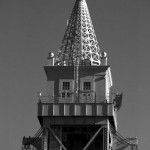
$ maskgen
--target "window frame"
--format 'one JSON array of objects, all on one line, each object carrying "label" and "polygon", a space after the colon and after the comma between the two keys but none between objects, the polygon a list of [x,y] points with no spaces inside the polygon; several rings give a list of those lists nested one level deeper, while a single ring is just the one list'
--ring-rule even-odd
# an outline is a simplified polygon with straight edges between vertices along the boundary
[{"label": "window frame", "polygon": [[[81,79],[80,84],[80,90],[83,91],[94,91],[94,83],[93,79]],[[84,83],[86,82],[90,82],[90,87],[91,85],[90,89],[86,89],[88,90],[84,89]]]},{"label": "window frame", "polygon": [[[71,98],[72,96],[72,94],[71,94],[73,91],[74,87],[74,83],[72,79],[60,79],[59,82],[59,93],[60,97],[65,98]],[[63,85],[66,81],[66,84],[68,81],[69,85],[69,86],[68,90],[66,87],[66,90],[63,86]]]},{"label": "window frame", "polygon": [[70,90],[71,86],[70,88],[71,85],[70,82],[66,81],[63,81],[62,84],[62,90]]},{"label": "window frame", "polygon": [[[83,84],[83,91],[91,91],[92,89],[91,81],[84,81]],[[89,84],[89,85],[88,86],[88,84]]]}]

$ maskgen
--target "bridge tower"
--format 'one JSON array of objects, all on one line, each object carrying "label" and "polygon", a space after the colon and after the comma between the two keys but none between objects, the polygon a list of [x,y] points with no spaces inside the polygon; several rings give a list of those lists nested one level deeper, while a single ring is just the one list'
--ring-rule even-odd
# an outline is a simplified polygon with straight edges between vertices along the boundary
[{"label": "bridge tower", "polygon": [[110,124],[115,128],[117,128],[116,115],[116,109],[110,97],[110,89],[112,85],[112,80],[111,75],[110,68],[107,64],[107,58],[106,53],[100,51],[99,45],[95,34],[92,22],[87,5],[86,0],[76,0],[62,43],[57,55],[55,59],[52,53],[49,54],[49,65],[44,67],[48,82],[48,95],[45,97],[40,96],[40,101],[38,104],[38,117],[41,124],[45,132],[44,138],[43,149],[46,150],[58,150],[62,149],[69,150],[84,150],[88,149],[95,150],[106,150],[110,149],[112,141],[110,130]]},{"label": "bridge tower", "polygon": [[[112,150],[114,141],[113,135],[113,131],[117,131],[117,124],[116,115],[121,105],[122,95],[116,95],[112,96],[110,90],[113,84],[112,80],[110,67],[107,63],[107,55],[105,52],[101,52],[93,26],[89,11],[87,5],[86,0],[76,0],[74,7],[69,20],[67,26],[60,48],[56,57],[50,51],[48,58],[48,65],[44,67],[47,78],[47,82],[48,86],[47,91],[47,95],[39,94],[38,111],[38,118],[41,125],[41,128],[33,138],[23,138],[23,149],[25,150],[29,149],[29,145],[33,145],[33,149],[42,150]],[[42,132],[42,137],[38,136]]]}]

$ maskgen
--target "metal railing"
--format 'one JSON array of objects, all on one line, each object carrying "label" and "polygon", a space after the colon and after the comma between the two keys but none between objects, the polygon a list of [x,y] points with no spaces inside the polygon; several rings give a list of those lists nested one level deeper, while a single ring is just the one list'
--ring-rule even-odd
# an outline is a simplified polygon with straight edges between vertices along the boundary
[{"label": "metal railing", "polygon": [[52,96],[39,96],[39,103],[113,103],[113,101],[111,100],[106,99],[104,100],[96,100],[96,98],[94,97],[86,98],[86,97],[84,98],[80,96],[78,101],[75,100],[74,97],[66,97],[68,98],[64,97]]}]

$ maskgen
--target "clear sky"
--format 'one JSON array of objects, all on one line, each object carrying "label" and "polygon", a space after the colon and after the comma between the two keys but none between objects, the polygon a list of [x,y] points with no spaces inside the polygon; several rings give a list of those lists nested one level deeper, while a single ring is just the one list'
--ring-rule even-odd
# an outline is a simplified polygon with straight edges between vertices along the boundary
[{"label": "clear sky", "polygon": [[[48,64],[46,59],[48,52],[52,51],[56,54],[60,46],[66,27],[66,21],[70,16],[75,0],[0,0],[0,120],[0,149],[5,150],[21,150],[22,140],[22,136],[33,136],[40,126],[37,117],[37,91],[45,91],[46,87],[46,76],[43,69],[43,66]],[[150,0],[87,0],[94,27],[101,50],[108,52],[108,61],[111,67],[114,86],[112,92],[123,92],[123,104],[118,113],[118,131],[125,137],[133,137],[137,136],[142,150],[149,150],[150,132],[150,98],[150,78],[150,50]]]}]

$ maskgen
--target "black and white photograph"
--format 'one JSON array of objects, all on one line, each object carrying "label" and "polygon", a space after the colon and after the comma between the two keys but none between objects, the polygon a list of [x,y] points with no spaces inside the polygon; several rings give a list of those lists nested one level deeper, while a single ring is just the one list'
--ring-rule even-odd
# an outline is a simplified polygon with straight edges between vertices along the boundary
[{"label": "black and white photograph", "polygon": [[150,137],[150,78],[150,0],[0,0],[0,104],[0,149],[5,150],[148,150]]}]

